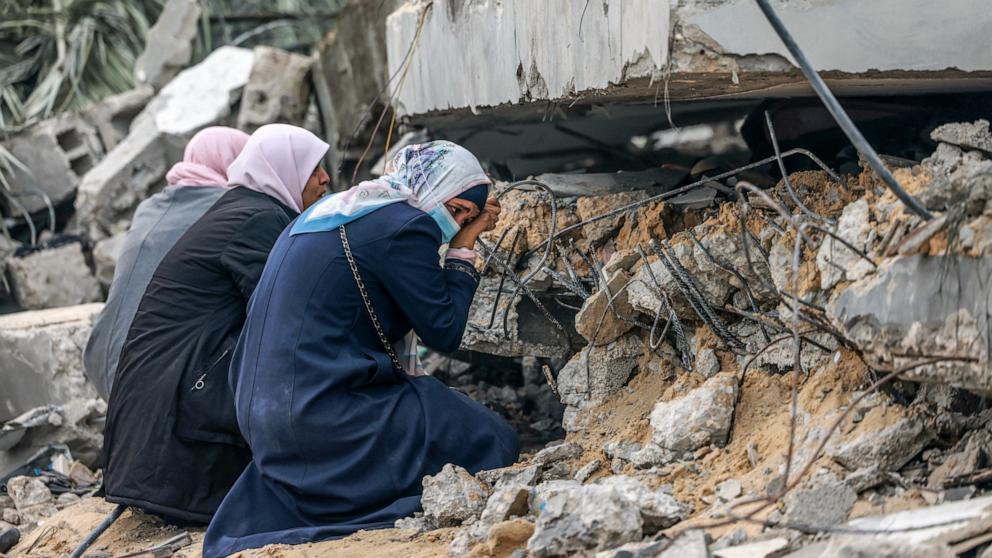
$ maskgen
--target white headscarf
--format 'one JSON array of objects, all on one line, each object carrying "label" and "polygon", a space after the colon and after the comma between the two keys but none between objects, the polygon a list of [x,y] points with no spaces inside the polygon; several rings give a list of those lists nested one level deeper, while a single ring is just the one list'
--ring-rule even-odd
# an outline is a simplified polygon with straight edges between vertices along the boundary
[{"label": "white headscarf", "polygon": [[252,134],[241,153],[227,169],[228,183],[232,186],[240,185],[270,196],[298,212],[303,210],[302,191],[307,181],[329,148],[328,144],[304,128],[283,124],[270,124],[261,127]]}]

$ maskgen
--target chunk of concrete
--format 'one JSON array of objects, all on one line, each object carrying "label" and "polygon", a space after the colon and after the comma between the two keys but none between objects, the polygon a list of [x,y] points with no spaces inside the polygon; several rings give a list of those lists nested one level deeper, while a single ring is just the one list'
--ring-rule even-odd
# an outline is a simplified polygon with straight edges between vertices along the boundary
[{"label": "chunk of concrete", "polygon": [[723,446],[729,433],[738,391],[738,381],[736,375],[731,373],[721,373],[708,380],[702,385],[681,398],[657,403],[651,413],[650,422],[653,429],[652,441],[662,449],[671,453],[673,458],[709,445]]},{"label": "chunk of concrete", "polygon": [[261,126],[269,123],[278,122],[300,126],[305,119],[309,101],[310,87],[309,73],[311,64],[311,58],[267,46],[259,46],[254,48],[254,61],[249,79],[243,91],[237,123],[239,128],[249,133]]},{"label": "chunk of concrete", "polygon": [[92,326],[92,321],[102,308],[103,304],[89,304],[80,306],[17,313],[0,316],[0,354],[5,355],[0,364],[0,422],[5,422],[34,408],[47,405],[61,405],[76,399],[89,399],[98,397],[96,391],[88,382],[84,374],[81,349],[85,344]]},{"label": "chunk of concrete", "polygon": [[254,57],[251,50],[226,46],[215,50],[200,63],[183,71],[165,86],[134,120],[128,135],[81,179],[75,203],[77,228],[96,241],[128,229],[131,216],[139,203],[165,185],[164,177],[171,165],[182,157],[184,146],[195,133],[206,126],[229,123],[232,104],[237,102],[250,74]]},{"label": "chunk of concrete", "polygon": [[[903,379],[943,383],[985,394],[992,394],[992,376],[988,375],[990,334],[989,317],[992,313],[992,298],[988,297],[987,281],[992,274],[992,257],[944,256],[927,256],[916,255],[886,259],[875,273],[852,284],[835,296],[827,306],[828,317],[836,327],[873,357],[879,358],[893,354],[947,355],[971,358],[976,362],[942,361],[908,370]],[[896,358],[896,365],[900,366],[918,359]]]},{"label": "chunk of concrete", "polygon": [[136,83],[150,85],[157,89],[168,83],[192,58],[192,43],[197,34],[201,8],[197,0],[167,0],[159,17],[146,34],[146,46],[135,62],[133,71]]},{"label": "chunk of concrete", "polygon": [[563,404],[574,407],[583,407],[600,403],[625,385],[643,352],[643,343],[636,334],[629,334],[603,347],[587,347],[569,360],[559,373],[557,379],[559,395]]},{"label": "chunk of concrete", "polygon": [[587,556],[597,551],[615,547],[626,543],[640,540],[643,535],[643,522],[638,502],[616,487],[604,485],[575,485],[579,487],[555,491],[544,499],[539,509],[534,533],[528,541],[527,548],[529,554],[536,557]]},{"label": "chunk of concrete", "polygon": [[542,469],[537,465],[531,465],[523,468],[506,467],[492,470],[480,471],[476,476],[479,480],[496,489],[512,486],[533,486],[537,483]]},{"label": "chunk of concrete", "polygon": [[[868,275],[874,268],[870,263],[843,244],[829,236],[824,239],[816,255],[816,264],[820,274],[820,287],[824,290],[830,289],[842,280],[855,281]],[[860,251],[866,251],[872,231],[868,203],[863,197],[845,207],[838,221],[837,235]]]},{"label": "chunk of concrete", "polygon": [[7,491],[13,500],[22,524],[37,521],[52,516],[58,511],[55,505],[53,496],[46,484],[36,477],[18,476],[7,481]]},{"label": "chunk of concrete", "polygon": [[529,490],[526,486],[516,485],[498,489],[490,496],[482,513],[478,520],[459,531],[449,547],[450,554],[454,556],[466,555],[473,546],[487,539],[496,525],[512,518],[526,515],[528,511]]},{"label": "chunk of concrete", "polygon": [[720,372],[721,367],[719,359],[713,349],[709,348],[703,348],[697,354],[694,363],[694,369],[700,373],[706,379],[711,378]]},{"label": "chunk of concrete", "polygon": [[643,523],[644,534],[651,534],[671,526],[681,521],[687,517],[687,509],[671,495],[659,490],[650,490],[639,481],[631,477],[619,475],[599,479],[595,484],[615,488],[627,498],[637,503]]},{"label": "chunk of concrete", "polygon": [[989,121],[984,119],[979,119],[971,123],[966,122],[950,123],[944,124],[932,130],[930,136],[933,141],[946,143],[969,149],[976,149],[992,153],[992,133]]},{"label": "chunk of concrete", "polygon": [[447,463],[437,475],[424,477],[422,481],[423,488],[422,501],[425,516],[437,527],[447,527],[459,525],[470,518],[478,518],[485,507],[490,494],[490,488],[475,478],[464,469]]},{"label": "chunk of concrete", "polygon": [[635,312],[629,301],[629,295],[626,288],[630,280],[630,276],[622,270],[618,270],[605,281],[605,287],[599,290],[586,300],[581,309],[575,318],[576,331],[588,341],[596,345],[603,345],[614,341],[635,327],[633,320]]},{"label": "chunk of concrete", "polygon": [[578,444],[571,442],[565,442],[547,447],[538,452],[532,459],[532,462],[541,465],[546,466],[554,464],[558,462],[576,458],[582,453],[582,448]]},{"label": "chunk of concrete", "polygon": [[51,248],[40,248],[8,259],[7,266],[15,297],[21,308],[32,310],[68,306],[102,300],[102,294],[99,283],[93,275],[86,263],[80,243],[70,242]]},{"label": "chunk of concrete", "polygon": [[154,89],[150,86],[144,85],[103,99],[84,113],[84,118],[95,127],[103,144],[104,150],[109,151],[118,145],[128,134],[131,123],[135,118],[154,96]]},{"label": "chunk of concrete", "polygon": [[922,418],[915,416],[906,416],[881,429],[868,431],[846,441],[835,441],[827,446],[826,453],[837,462],[851,470],[874,466],[883,471],[897,471],[922,450],[935,436],[934,430],[928,427]]},{"label": "chunk of concrete", "polygon": [[13,196],[22,208],[32,214],[46,210],[49,202],[54,206],[71,198],[82,176],[103,156],[103,150],[94,128],[79,118],[70,115],[42,122],[19,134],[13,136],[2,144],[21,165],[12,165],[12,172],[7,178],[10,187],[4,196],[0,196],[0,204],[6,216],[22,216],[21,208],[9,201],[7,196]]},{"label": "chunk of concrete", "polygon": [[594,558],[712,558],[707,548],[706,535],[702,530],[694,529],[685,532],[675,540],[648,541],[629,543],[613,549],[597,553]]},{"label": "chunk of concrete", "polygon": [[104,289],[108,289],[113,279],[115,269],[122,250],[127,233],[125,232],[119,232],[110,237],[99,241],[95,245],[92,252],[96,278]]},{"label": "chunk of concrete", "polygon": [[830,473],[824,473],[807,480],[804,484],[789,492],[784,499],[785,511],[781,520],[788,525],[800,525],[813,528],[833,526],[846,520],[857,498],[856,492],[848,485]]}]

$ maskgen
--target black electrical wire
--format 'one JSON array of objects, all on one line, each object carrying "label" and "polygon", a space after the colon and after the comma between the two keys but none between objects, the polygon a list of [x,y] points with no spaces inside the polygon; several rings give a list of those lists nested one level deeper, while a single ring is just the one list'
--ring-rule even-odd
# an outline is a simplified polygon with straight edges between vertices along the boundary
[{"label": "black electrical wire", "polygon": [[820,76],[814,69],[779,17],[767,0],[755,0],[762,12],[793,57],[816,93],[841,128],[855,147],[868,161],[873,170],[881,177],[888,187],[903,203],[924,220],[931,220],[932,216],[921,203],[903,189],[884,165],[877,154],[841,106]]}]

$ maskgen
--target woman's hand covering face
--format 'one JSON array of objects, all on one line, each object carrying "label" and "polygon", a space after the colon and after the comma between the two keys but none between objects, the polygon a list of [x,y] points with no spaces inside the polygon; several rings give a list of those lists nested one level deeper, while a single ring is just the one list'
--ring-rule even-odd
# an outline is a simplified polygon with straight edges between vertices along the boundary
[{"label": "woman's hand covering face", "polygon": [[501,207],[499,201],[494,197],[489,197],[484,208],[475,219],[463,225],[461,229],[450,242],[449,247],[454,248],[473,248],[479,235],[484,232],[493,230],[498,222],[501,211]]}]

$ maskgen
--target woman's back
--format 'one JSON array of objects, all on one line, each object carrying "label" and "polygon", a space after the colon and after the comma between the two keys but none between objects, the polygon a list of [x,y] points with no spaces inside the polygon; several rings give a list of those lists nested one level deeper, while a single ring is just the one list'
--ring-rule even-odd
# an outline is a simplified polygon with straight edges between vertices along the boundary
[{"label": "woman's back", "polygon": [[130,328],[120,360],[108,411],[105,447],[105,484],[108,501],[126,503],[183,520],[207,521],[250,457],[234,421],[233,404],[226,378],[228,360],[244,320],[246,302],[251,295],[272,244],[295,213],[267,195],[237,187],[224,194],[210,210],[187,231],[165,257],[153,275]]}]

